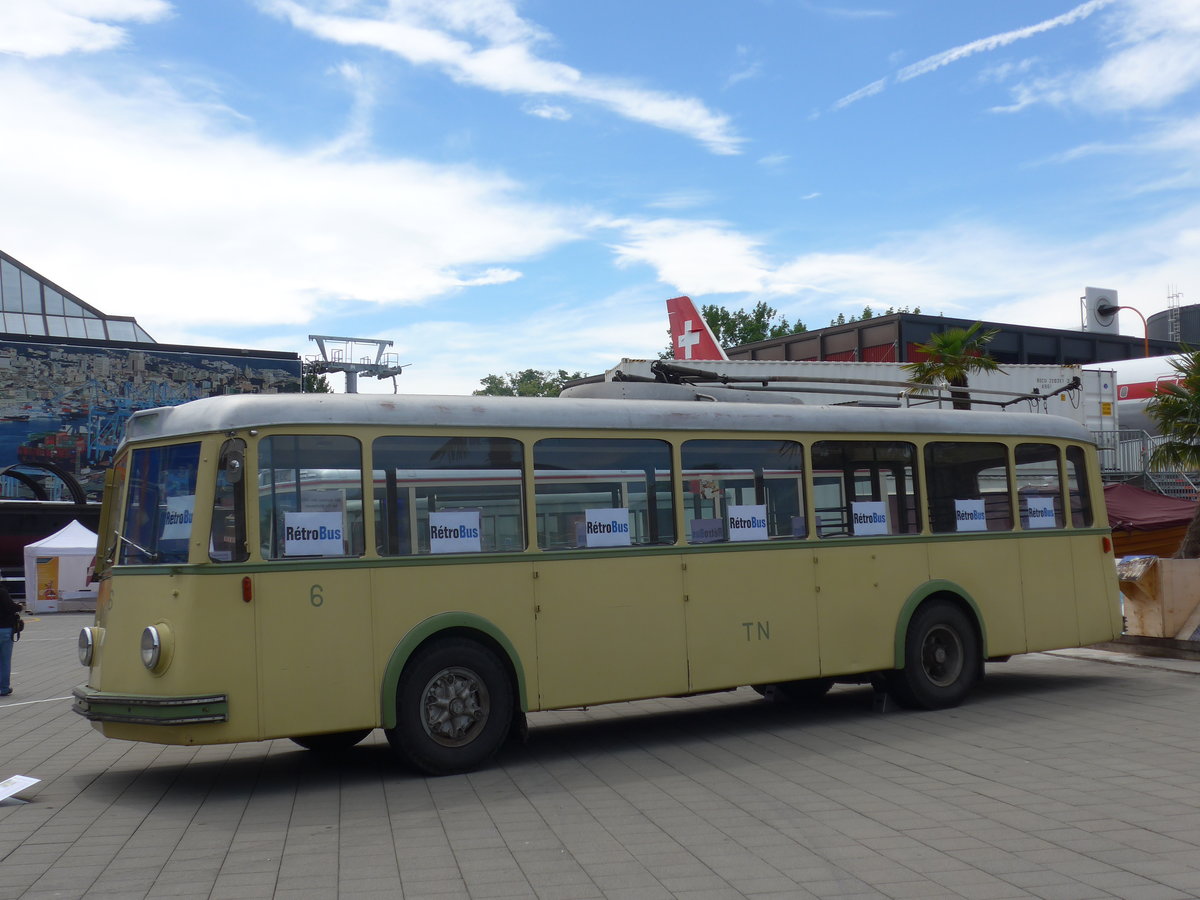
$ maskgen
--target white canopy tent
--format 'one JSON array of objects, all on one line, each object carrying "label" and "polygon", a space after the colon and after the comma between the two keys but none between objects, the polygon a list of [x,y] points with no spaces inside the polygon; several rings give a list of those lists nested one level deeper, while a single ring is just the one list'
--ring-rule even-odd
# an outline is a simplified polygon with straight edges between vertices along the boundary
[{"label": "white canopy tent", "polygon": [[88,583],[97,547],[97,535],[77,521],[73,521],[63,529],[24,548],[24,561],[26,592],[26,605],[31,612],[54,612],[60,609],[95,609],[96,585]]}]

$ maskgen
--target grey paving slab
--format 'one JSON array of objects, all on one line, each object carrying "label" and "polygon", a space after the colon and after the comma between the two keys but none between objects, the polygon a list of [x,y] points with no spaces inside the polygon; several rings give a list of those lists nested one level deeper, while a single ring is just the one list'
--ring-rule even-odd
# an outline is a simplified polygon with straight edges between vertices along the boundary
[{"label": "grey paving slab", "polygon": [[868,689],[839,686],[816,708],[775,706],[749,691],[533,715],[529,744],[507,748],[490,769],[464,776],[426,780],[395,766],[380,733],[337,761],[323,761],[287,742],[182,749],[106,741],[70,711],[70,690],[84,675],[74,660],[74,639],[86,616],[58,614],[33,620],[14,656],[14,694],[0,702],[0,777],[23,773],[43,780],[21,794],[29,803],[0,805],[0,898],[430,898],[434,900],[533,897],[549,900],[708,898],[1006,898],[1168,900],[1200,895],[1200,664],[1095,650],[1035,654],[995,667],[968,704],[948,712],[875,714]]}]

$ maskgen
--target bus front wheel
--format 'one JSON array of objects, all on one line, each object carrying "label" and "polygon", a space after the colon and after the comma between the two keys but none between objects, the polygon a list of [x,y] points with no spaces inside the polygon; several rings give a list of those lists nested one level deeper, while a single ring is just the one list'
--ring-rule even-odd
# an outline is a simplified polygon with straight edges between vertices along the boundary
[{"label": "bus front wheel", "polygon": [[905,663],[903,668],[888,673],[888,687],[900,703],[910,708],[939,709],[956,706],[966,697],[977,679],[981,667],[979,643],[972,622],[959,606],[944,600],[935,600],[923,604],[912,617],[905,638]]},{"label": "bus front wheel", "polygon": [[490,759],[505,741],[513,717],[514,691],[505,666],[493,651],[469,639],[448,637],[420,649],[405,667],[398,684],[396,727],[385,731],[390,745],[405,761],[426,774],[445,775],[472,770]]}]

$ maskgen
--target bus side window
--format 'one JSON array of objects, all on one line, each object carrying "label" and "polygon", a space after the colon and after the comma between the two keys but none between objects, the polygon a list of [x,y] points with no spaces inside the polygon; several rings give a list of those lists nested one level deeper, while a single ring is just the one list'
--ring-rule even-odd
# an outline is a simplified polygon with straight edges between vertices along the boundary
[{"label": "bus side window", "polygon": [[1090,527],[1094,521],[1093,512],[1090,497],[1090,486],[1088,482],[1085,452],[1081,446],[1067,446],[1066,454],[1067,485],[1070,499],[1072,523],[1073,527]]},{"label": "bus side window", "polygon": [[539,440],[534,446],[535,490],[538,546],[545,550],[675,543],[670,445],[665,441],[646,439],[564,438]]},{"label": "bus side window", "polygon": [[1065,527],[1061,492],[1060,456],[1058,447],[1048,444],[1030,444],[1018,444],[1015,451],[1015,475],[1019,501],[1020,524],[1023,529],[1033,530]]},{"label": "bus side window", "polygon": [[805,519],[803,452],[800,444],[786,440],[693,440],[684,443],[681,450],[684,516],[688,528],[687,541],[691,544],[734,541],[805,537],[808,531]]},{"label": "bus side window", "polygon": [[380,556],[399,556],[450,553],[520,552],[525,548],[522,495],[522,443],[514,439],[490,437],[388,436],[377,439],[372,446],[376,545]]},{"label": "bus side window", "polygon": [[363,552],[364,541],[363,526],[361,446],[356,439],[344,436],[320,435],[275,435],[263,439],[259,445],[259,508],[262,551],[264,558],[360,556]]},{"label": "bus side window", "polygon": [[986,531],[1007,531],[1013,529],[1006,447],[999,442],[929,442],[925,447],[925,474],[929,506],[930,529],[937,533]]},{"label": "bus side window", "polygon": [[246,543],[246,521],[244,471],[245,442],[239,438],[225,441],[220,453],[212,513],[209,555],[211,560],[221,562],[236,562],[245,561],[249,555]]},{"label": "bus side window", "polygon": [[821,538],[919,533],[921,526],[917,501],[916,448],[912,443],[894,441],[821,441],[812,445],[813,488],[817,535]]}]

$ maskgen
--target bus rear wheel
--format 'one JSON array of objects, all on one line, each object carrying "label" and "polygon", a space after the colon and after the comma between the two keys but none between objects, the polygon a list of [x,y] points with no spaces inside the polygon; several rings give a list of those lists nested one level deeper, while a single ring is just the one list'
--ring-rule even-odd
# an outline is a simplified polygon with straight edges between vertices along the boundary
[{"label": "bus rear wheel", "polygon": [[945,600],[933,600],[922,605],[912,617],[905,638],[905,666],[888,674],[888,687],[900,703],[910,708],[937,709],[953,707],[962,702],[976,682],[981,666],[979,642],[972,622],[959,606]]},{"label": "bus rear wheel", "polygon": [[303,736],[290,738],[294,743],[306,749],[319,753],[334,753],[348,749],[356,745],[370,734],[371,729],[356,730]]},{"label": "bus rear wheel", "polygon": [[385,730],[388,741],[401,758],[420,771],[432,775],[444,775],[470,771],[490,759],[505,741],[513,718],[514,692],[506,667],[493,651],[472,640],[461,638],[442,639],[417,651],[402,672],[397,691],[397,727]]}]

